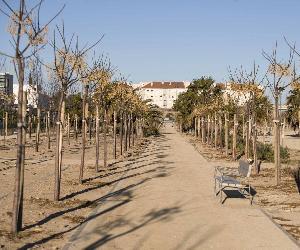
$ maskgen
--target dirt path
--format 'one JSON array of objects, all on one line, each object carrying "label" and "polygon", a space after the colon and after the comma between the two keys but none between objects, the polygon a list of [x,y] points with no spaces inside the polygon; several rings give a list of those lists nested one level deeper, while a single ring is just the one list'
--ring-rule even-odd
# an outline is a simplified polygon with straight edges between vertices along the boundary
[{"label": "dirt path", "polygon": [[213,196],[213,168],[182,136],[175,132],[174,128],[168,126],[164,131],[164,135],[153,140],[143,155],[131,165],[131,171],[127,175],[133,175],[132,171],[136,171],[141,168],[145,174],[133,176],[126,178],[126,173],[122,181],[116,183],[106,195],[100,198],[97,207],[86,221],[73,235],[69,240],[64,249],[185,249],[298,249],[297,245],[265,216],[259,209],[249,205],[249,201],[245,199],[227,199],[223,205],[219,204],[218,199]]}]

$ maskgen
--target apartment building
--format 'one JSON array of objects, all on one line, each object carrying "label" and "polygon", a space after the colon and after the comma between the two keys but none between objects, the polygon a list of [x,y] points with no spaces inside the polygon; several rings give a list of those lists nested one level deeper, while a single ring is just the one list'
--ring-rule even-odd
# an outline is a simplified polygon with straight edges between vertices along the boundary
[{"label": "apartment building", "polygon": [[176,100],[179,94],[186,91],[189,84],[189,82],[185,82],[181,81],[182,82],[169,81],[165,82],[161,81],[154,81],[152,82],[144,82],[137,85],[134,87],[137,87],[140,94],[143,100],[149,100],[151,103],[156,105],[164,109],[171,109],[173,106],[174,101]]},{"label": "apartment building", "polygon": [[0,92],[7,95],[12,95],[13,93],[13,75],[12,75],[8,73],[0,73]]}]

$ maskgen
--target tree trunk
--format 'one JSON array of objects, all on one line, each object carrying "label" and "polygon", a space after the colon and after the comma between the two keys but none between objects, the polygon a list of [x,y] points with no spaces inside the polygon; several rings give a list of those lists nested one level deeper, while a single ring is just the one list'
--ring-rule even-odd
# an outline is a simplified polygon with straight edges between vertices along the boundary
[{"label": "tree trunk", "polygon": [[124,129],[124,134],[125,138],[124,138],[125,140],[124,151],[127,152],[128,138],[128,122],[127,113],[125,113],[124,118],[124,124],[125,122],[124,126],[125,124]]},{"label": "tree trunk", "polygon": [[117,157],[117,113],[114,109],[113,116],[113,138],[114,142],[113,147],[113,151],[114,159],[118,158]]},{"label": "tree trunk", "polygon": [[70,116],[68,112],[67,117],[67,137],[68,145],[70,145],[70,124],[71,126],[70,121]]},{"label": "tree trunk", "polygon": [[201,130],[202,136],[201,134],[202,139],[201,137],[202,143],[205,143],[206,139],[206,132],[205,119],[203,116],[201,119],[201,128],[202,126]]},{"label": "tree trunk", "polygon": [[245,116],[243,113],[242,118],[242,138],[245,139],[245,133],[246,129],[245,128]]},{"label": "tree trunk", "polygon": [[50,149],[51,147],[51,141],[50,132],[51,128],[50,119],[50,111],[48,111],[47,114],[47,118],[46,122],[47,126],[47,139],[48,137],[47,144],[47,148]]},{"label": "tree trunk", "polygon": [[4,137],[4,146],[5,144],[5,113],[3,113],[2,120],[2,131],[1,135]]},{"label": "tree trunk", "polygon": [[267,126],[267,120],[265,119],[263,127],[263,143],[265,146],[266,140]]},{"label": "tree trunk", "polygon": [[24,180],[24,174],[25,152],[25,140],[26,136],[25,125],[26,127],[25,120],[26,108],[27,104],[26,99],[26,94],[23,90],[24,80],[24,62],[21,58],[17,58],[18,70],[19,74],[18,79],[19,77],[18,101],[18,108],[17,115],[18,113],[17,122],[17,154],[15,176],[15,182],[13,203],[12,220],[12,232],[15,236],[22,228],[23,210],[23,202]]},{"label": "tree trunk", "polygon": [[257,150],[257,132],[256,121],[254,117],[253,119],[253,123],[252,127],[253,131],[252,133],[253,139],[252,141],[253,145],[253,157],[254,163],[253,161],[254,166],[254,170],[257,175],[258,171],[258,167]]},{"label": "tree trunk", "polygon": [[82,102],[83,104],[82,109],[83,113],[82,118],[82,145],[81,162],[79,176],[79,183],[83,184],[83,174],[85,162],[85,157],[86,139],[86,127],[87,123],[86,121],[88,114],[87,115],[88,110],[88,106],[87,99],[89,85],[88,87],[87,83],[84,87],[83,101]]},{"label": "tree trunk", "polygon": [[219,148],[223,148],[222,133],[223,132],[222,119],[221,114],[219,117],[218,128],[219,134],[219,138],[218,142]]},{"label": "tree trunk", "polygon": [[232,150],[232,156],[233,160],[236,160],[237,157],[236,152],[237,154],[236,150],[237,136],[237,125],[238,127],[237,119],[237,115],[235,114],[234,113],[233,129],[233,135]]},{"label": "tree trunk", "polygon": [[225,154],[227,158],[228,154],[229,144],[228,138],[229,140],[228,133],[229,135],[228,126],[228,115],[229,114],[225,113],[225,123],[224,128],[225,144]]},{"label": "tree trunk", "polygon": [[211,127],[210,142],[212,146],[214,142],[213,136],[214,134],[214,119],[212,115],[211,120]]},{"label": "tree trunk", "polygon": [[29,137],[31,140],[32,130],[32,116],[30,113],[29,118],[28,124],[29,122],[28,126],[29,124]]},{"label": "tree trunk", "polygon": [[8,112],[5,112],[5,137],[4,138],[8,136]]},{"label": "tree trunk", "polygon": [[41,115],[41,111],[39,107],[37,107],[37,119],[36,132],[36,136],[35,151],[38,152],[39,150],[40,134],[40,125]]},{"label": "tree trunk", "polygon": [[128,147],[130,150],[131,146],[131,131],[132,127],[131,129],[132,121],[132,117],[131,112],[128,117]]},{"label": "tree trunk", "polygon": [[123,111],[120,116],[120,155],[123,155],[123,134],[124,120],[123,121],[124,117]]},{"label": "tree trunk", "polygon": [[89,143],[92,144],[92,129],[93,119],[91,115],[90,114],[89,121]]},{"label": "tree trunk", "polygon": [[197,117],[195,117],[194,120],[194,135],[197,139],[198,134],[197,127]]},{"label": "tree trunk", "polygon": [[250,138],[250,132],[251,126],[250,121],[250,117],[248,117],[248,121],[245,123],[247,124],[245,134],[245,155],[246,159],[249,159],[249,154]]},{"label": "tree trunk", "polygon": [[283,142],[285,135],[286,120],[284,116],[283,122],[281,124],[281,145],[284,146],[283,143],[285,142]]},{"label": "tree trunk", "polygon": [[300,135],[300,109],[298,112],[298,135]]},{"label": "tree trunk", "polygon": [[218,146],[218,125],[217,116],[215,112],[214,121],[214,146],[216,150]]},{"label": "tree trunk", "polygon": [[210,128],[211,120],[210,122],[210,117],[208,114],[207,123],[207,144],[210,144]]},{"label": "tree trunk", "polygon": [[76,113],[75,116],[75,139],[77,143],[78,135],[78,117]]},{"label": "tree trunk", "polygon": [[96,105],[96,136],[95,134],[96,138],[96,162],[95,169],[97,173],[99,170],[99,157],[100,151],[99,153],[100,149],[99,151],[100,144],[99,131],[99,120],[100,122],[99,115],[99,107],[100,106]]},{"label": "tree trunk", "polygon": [[197,119],[197,131],[199,139],[200,141],[202,136],[201,131],[201,119],[199,116]]},{"label": "tree trunk", "polygon": [[140,139],[139,138],[139,132],[140,134],[139,129],[139,120],[137,117],[135,122],[136,130],[136,140]]},{"label": "tree trunk", "polygon": [[62,91],[59,104],[57,120],[56,125],[56,145],[55,166],[55,179],[54,196],[54,200],[57,201],[60,199],[60,192],[61,174],[62,154],[63,135],[62,130],[62,126],[64,118],[65,108],[65,96],[64,98],[65,93]]},{"label": "tree trunk", "polygon": [[275,168],[275,172],[276,184],[279,185],[281,181],[281,171],[280,152],[280,127],[279,108],[278,104],[279,102],[279,94],[275,95],[275,101],[274,120],[274,156]]},{"label": "tree trunk", "polygon": [[107,117],[108,119],[107,114],[106,108],[104,108],[103,121],[103,135],[104,151],[104,159],[103,157],[104,168],[107,168]]},{"label": "tree trunk", "polygon": [[46,128],[47,118],[46,114],[44,113],[43,119],[43,123],[44,129],[45,134],[47,134]]},{"label": "tree trunk", "polygon": [[134,120],[132,116],[132,146],[136,145],[135,144],[135,125],[136,119]]}]

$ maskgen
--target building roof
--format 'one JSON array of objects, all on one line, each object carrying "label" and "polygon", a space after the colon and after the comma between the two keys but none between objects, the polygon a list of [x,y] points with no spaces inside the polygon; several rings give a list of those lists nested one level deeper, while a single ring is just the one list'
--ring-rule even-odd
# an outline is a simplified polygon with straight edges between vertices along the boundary
[{"label": "building roof", "polygon": [[146,88],[155,89],[174,89],[178,88],[185,89],[185,83],[183,82],[152,82],[148,83],[141,87],[144,89]]}]

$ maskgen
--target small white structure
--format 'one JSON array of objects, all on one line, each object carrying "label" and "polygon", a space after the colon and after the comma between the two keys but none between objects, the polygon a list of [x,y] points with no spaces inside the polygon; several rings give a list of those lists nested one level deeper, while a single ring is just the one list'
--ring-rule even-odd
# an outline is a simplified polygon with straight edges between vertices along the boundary
[{"label": "small white structure", "polygon": [[[24,91],[27,91],[27,107],[30,107],[36,110],[38,102],[39,101],[41,109],[42,108],[46,108],[49,104],[49,96],[43,93],[38,93],[36,89],[36,87],[28,85],[24,85],[23,88]],[[15,104],[18,104],[18,84],[14,84],[13,87],[13,92],[15,96]]]},{"label": "small white structure", "polygon": [[138,84],[134,84],[133,87],[137,89],[140,95],[143,100],[148,100],[153,104],[165,109],[171,109],[173,106],[174,102],[177,98],[179,94],[186,91],[190,83],[188,82],[182,82],[184,81],[178,82],[173,81],[169,82],[143,82]]}]

